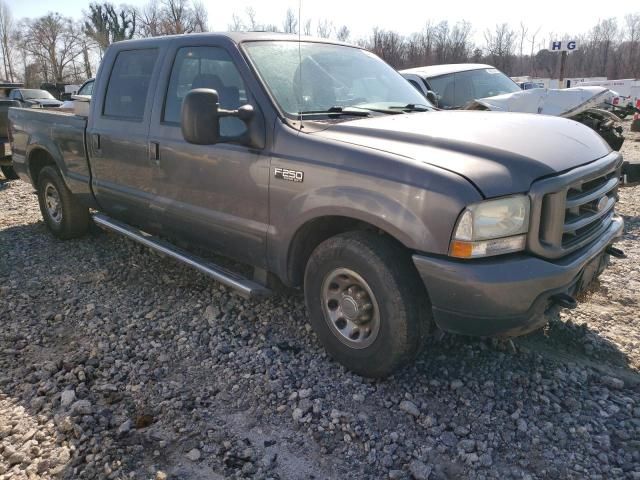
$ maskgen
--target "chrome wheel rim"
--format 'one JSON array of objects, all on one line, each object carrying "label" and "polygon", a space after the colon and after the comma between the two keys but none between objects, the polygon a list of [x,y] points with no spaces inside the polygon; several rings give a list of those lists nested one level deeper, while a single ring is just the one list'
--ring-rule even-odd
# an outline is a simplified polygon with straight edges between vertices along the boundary
[{"label": "chrome wheel rim", "polygon": [[371,345],[377,338],[380,328],[380,316],[378,304],[376,298],[368,284],[360,275],[353,271],[345,268],[341,268],[331,271],[323,280],[321,300],[325,320],[330,329],[340,342],[351,348],[362,349]]},{"label": "chrome wheel rim", "polygon": [[62,207],[59,194],[56,188],[53,184],[49,183],[45,186],[44,195],[45,205],[47,212],[49,216],[55,223],[59,224],[62,220]]}]

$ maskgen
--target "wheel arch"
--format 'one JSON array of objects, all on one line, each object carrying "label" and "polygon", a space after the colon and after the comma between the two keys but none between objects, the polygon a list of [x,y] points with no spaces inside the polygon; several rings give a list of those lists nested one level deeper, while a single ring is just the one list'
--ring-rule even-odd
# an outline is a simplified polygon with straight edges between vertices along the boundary
[{"label": "wheel arch", "polygon": [[291,286],[300,286],[303,282],[305,266],[316,247],[326,240],[336,235],[351,231],[369,231],[389,237],[401,248],[409,248],[403,241],[392,234],[383,226],[377,225],[369,221],[356,216],[332,215],[321,215],[308,220],[298,227],[293,235],[287,252],[286,271],[285,283]]},{"label": "wheel arch", "polygon": [[46,166],[53,166],[59,171],[66,185],[66,180],[63,173],[53,155],[43,146],[34,146],[29,151],[27,155],[27,168],[33,185],[37,190],[38,181],[38,177],[42,169]]}]

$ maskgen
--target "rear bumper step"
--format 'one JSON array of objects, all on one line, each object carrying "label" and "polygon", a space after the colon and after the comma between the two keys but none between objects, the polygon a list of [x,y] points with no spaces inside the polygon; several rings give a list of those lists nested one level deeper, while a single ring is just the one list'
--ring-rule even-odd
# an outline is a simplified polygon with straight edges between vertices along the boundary
[{"label": "rear bumper step", "polygon": [[271,290],[260,284],[228,270],[213,263],[190,253],[168,242],[123,223],[97,212],[93,217],[94,222],[102,228],[115,232],[191,267],[209,276],[215,280],[237,291],[241,296],[248,297],[265,296],[271,294]]}]

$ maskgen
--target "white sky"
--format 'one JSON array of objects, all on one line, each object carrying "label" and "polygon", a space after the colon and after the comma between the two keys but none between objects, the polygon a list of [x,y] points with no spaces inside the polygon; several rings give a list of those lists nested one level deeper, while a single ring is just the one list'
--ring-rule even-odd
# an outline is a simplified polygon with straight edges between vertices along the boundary
[{"label": "white sky", "polygon": [[[383,1],[369,0],[302,0],[302,24],[308,18],[325,18],[337,25],[346,24],[351,30],[353,38],[368,36],[374,26],[394,30],[405,34],[420,30],[429,18],[436,22],[445,19],[452,23],[458,20],[466,19],[472,23],[474,28],[474,39],[479,43],[483,43],[483,32],[497,23],[508,22],[515,28],[519,26],[520,21],[524,21],[531,31],[542,28],[538,38],[548,40],[550,32],[574,34],[586,32],[601,18],[616,16],[622,24],[623,15],[640,11],[640,2],[636,0],[618,0],[610,4],[612,8],[604,6],[588,6],[590,2],[570,2],[561,0],[503,1],[461,0],[456,1],[400,0]],[[287,8],[298,9],[298,0],[227,0],[222,2],[203,0],[209,11],[209,22],[211,30],[226,30],[234,12],[243,15],[247,7],[252,6],[257,14],[257,20],[262,23],[273,23],[281,27]],[[39,0],[5,0],[16,19],[28,16],[39,16],[53,10],[65,15],[80,18],[83,9],[87,9],[89,0],[59,0],[55,2]],[[126,3],[138,6],[146,4],[147,0],[130,0]],[[118,0],[111,0],[116,4],[123,3]]]}]

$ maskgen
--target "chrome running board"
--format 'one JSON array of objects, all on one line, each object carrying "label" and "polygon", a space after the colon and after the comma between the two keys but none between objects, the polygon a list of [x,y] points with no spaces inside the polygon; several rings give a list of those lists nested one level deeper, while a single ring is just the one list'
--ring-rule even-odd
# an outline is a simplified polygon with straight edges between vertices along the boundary
[{"label": "chrome running board", "polygon": [[209,276],[215,280],[235,290],[241,295],[245,297],[265,296],[271,294],[271,290],[260,284],[228,270],[213,263],[190,253],[168,242],[109,217],[101,213],[96,213],[92,216],[95,223],[102,228],[115,232],[191,267]]}]

